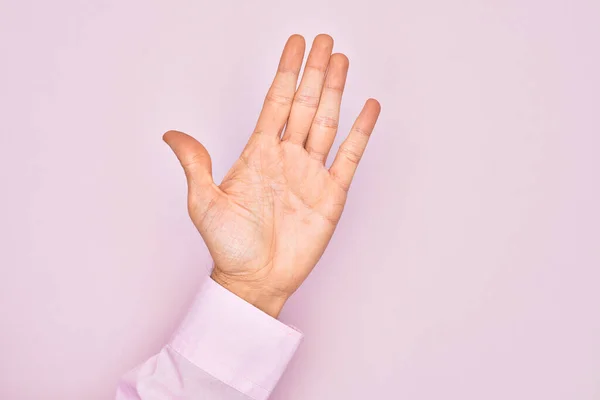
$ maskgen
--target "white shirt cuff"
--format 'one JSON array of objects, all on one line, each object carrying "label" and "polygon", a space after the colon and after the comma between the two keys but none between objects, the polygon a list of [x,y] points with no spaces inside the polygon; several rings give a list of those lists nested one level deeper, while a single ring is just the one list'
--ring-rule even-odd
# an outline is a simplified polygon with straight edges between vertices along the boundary
[{"label": "white shirt cuff", "polygon": [[229,291],[208,277],[203,283],[187,315],[171,340],[169,346],[203,370],[221,381],[256,400],[266,400],[280,378],[302,339],[302,333],[280,322]]}]

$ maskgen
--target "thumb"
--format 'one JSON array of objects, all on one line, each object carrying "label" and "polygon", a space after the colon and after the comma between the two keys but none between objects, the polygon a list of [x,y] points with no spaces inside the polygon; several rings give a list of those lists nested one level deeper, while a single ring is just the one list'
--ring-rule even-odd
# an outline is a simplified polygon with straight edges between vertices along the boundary
[{"label": "thumb", "polygon": [[205,186],[213,184],[211,158],[205,147],[194,138],[182,132],[172,130],[167,132],[163,135],[163,139],[169,146],[175,154],[184,170],[190,190],[194,186]]}]

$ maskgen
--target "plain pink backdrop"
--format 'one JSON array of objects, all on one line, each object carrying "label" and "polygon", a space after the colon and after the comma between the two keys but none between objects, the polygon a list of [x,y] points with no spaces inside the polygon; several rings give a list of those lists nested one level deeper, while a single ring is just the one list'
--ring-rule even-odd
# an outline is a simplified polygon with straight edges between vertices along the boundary
[{"label": "plain pink backdrop", "polygon": [[351,62],[338,145],[367,96],[379,98],[383,106],[381,118],[355,180],[343,219],[320,265],[286,307],[281,319],[302,329],[307,338],[273,397],[277,400],[336,399],[585,400],[600,399],[600,54],[600,1],[505,0],[345,1],[1,1],[0,6],[0,399],[111,399],[118,376],[159,349],[183,314],[199,281],[211,265],[206,249],[187,216],[185,180],[177,161],[160,137],[168,129],[184,130],[201,140],[211,153],[218,182],[242,149],[253,127],[287,35],[298,32],[310,41],[320,32],[330,33]]}]

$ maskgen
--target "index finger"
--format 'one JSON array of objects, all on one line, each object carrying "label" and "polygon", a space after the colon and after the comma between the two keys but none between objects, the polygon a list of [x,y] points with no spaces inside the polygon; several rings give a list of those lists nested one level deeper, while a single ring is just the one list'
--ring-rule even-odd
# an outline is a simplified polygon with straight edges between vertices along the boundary
[{"label": "index finger", "polygon": [[256,127],[255,132],[274,136],[280,136],[289,115],[295,92],[298,77],[304,56],[305,46],[305,42],[303,37],[299,35],[292,35],[286,43],[281,57],[276,75],[270,88],[266,96]]}]

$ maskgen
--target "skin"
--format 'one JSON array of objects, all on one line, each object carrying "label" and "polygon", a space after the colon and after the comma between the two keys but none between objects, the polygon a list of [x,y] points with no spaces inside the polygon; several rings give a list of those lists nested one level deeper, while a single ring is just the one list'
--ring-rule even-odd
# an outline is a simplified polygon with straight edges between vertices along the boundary
[{"label": "skin", "polygon": [[219,185],[213,182],[210,157],[204,146],[190,136],[178,131],[169,131],[162,137],[172,149],[183,167],[188,182],[188,209],[190,217],[204,240],[214,261],[212,279],[243,299],[274,317],[278,316],[285,302],[303,282],[318,262],[331,238],[342,213],[352,179],[380,112],[380,104],[374,99],[367,100],[350,132],[340,147],[330,168],[326,168],[325,163],[336,135],[341,100],[349,65],[348,58],[342,54],[332,54],[333,40],[330,36],[322,34],[316,37],[308,56],[303,76],[297,90],[296,86],[305,51],[305,41],[301,35],[292,35],[285,45],[275,78],[268,92],[256,126],[243,152]]}]

